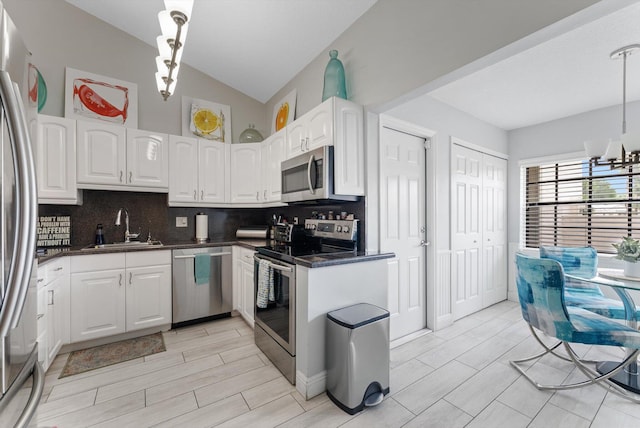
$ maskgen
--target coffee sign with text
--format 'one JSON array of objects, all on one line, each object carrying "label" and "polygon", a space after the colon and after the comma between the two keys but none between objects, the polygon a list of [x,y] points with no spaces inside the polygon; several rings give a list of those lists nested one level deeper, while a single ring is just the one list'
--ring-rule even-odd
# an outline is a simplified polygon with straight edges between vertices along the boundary
[{"label": "coffee sign with text", "polygon": [[37,226],[37,247],[43,248],[71,246],[71,218],[67,215],[61,215],[55,216],[39,216]]}]

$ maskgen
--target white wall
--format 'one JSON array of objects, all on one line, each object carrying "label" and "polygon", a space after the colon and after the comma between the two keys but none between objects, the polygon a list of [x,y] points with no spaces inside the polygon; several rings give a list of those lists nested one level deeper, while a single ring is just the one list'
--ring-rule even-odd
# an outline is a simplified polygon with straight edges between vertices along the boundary
[{"label": "white wall", "polygon": [[138,128],[181,135],[181,99],[183,95],[217,102],[231,106],[232,132],[233,141],[237,141],[241,132],[252,122],[264,136],[269,135],[265,119],[265,105],[221,83],[186,65],[181,66],[175,94],[165,102],[157,91],[155,80],[157,49],[105,23],[62,0],[1,0],[20,31],[28,47],[34,55],[34,62],[41,72],[47,85],[48,97],[42,113],[57,116],[64,116],[64,75],[66,66],[138,84]]},{"label": "white wall", "polygon": [[[584,140],[618,139],[621,134],[622,109],[619,105],[589,112],[508,132],[509,149],[508,176],[508,208],[509,242],[517,243],[520,231],[520,162],[527,159],[575,153],[584,153]],[[640,102],[627,104],[627,125],[628,131],[640,131]]]}]

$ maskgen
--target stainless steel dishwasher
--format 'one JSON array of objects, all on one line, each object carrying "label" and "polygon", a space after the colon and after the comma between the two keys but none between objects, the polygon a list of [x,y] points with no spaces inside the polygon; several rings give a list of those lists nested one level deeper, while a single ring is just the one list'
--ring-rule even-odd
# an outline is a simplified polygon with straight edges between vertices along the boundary
[{"label": "stainless steel dishwasher", "polygon": [[[172,273],[173,271],[172,323],[174,327],[230,315],[232,308],[232,254],[231,247],[219,247],[196,248],[173,250]],[[210,259],[209,283],[197,284],[195,277],[195,260],[197,254],[208,254]]]}]

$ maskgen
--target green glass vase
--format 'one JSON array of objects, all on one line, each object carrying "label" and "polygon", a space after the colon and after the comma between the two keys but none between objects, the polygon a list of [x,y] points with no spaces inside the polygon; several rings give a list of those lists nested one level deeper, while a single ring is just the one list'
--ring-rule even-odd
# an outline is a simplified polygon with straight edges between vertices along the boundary
[{"label": "green glass vase", "polygon": [[338,58],[338,50],[331,50],[329,53],[330,59],[326,67],[324,75],[324,83],[322,99],[323,102],[330,97],[335,96],[345,99],[347,99],[344,68],[342,63]]}]

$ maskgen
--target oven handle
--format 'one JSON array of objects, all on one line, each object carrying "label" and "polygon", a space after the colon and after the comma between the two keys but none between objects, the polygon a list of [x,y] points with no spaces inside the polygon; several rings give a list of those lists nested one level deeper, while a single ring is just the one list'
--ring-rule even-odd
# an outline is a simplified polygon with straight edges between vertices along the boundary
[{"label": "oven handle", "polygon": [[263,258],[257,257],[259,256],[254,255],[254,260],[258,261],[263,260],[267,261],[270,267],[276,270],[278,270],[286,272],[293,272],[293,268],[284,266],[277,264],[275,264]]}]

